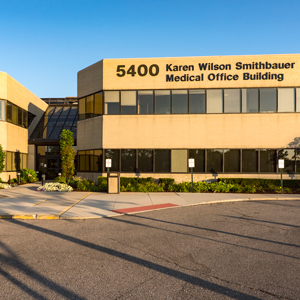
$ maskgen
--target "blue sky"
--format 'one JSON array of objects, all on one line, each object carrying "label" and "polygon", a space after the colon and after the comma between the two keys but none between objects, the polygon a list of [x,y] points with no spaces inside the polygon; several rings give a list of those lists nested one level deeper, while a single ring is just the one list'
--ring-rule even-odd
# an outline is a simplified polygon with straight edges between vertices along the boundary
[{"label": "blue sky", "polygon": [[166,57],[189,56],[238,55],[300,53],[300,0],[282,1],[275,0],[245,1],[237,0],[220,1],[169,0],[141,1],[59,0],[0,0],[0,17],[1,23],[0,46],[0,71],[6,72],[17,80],[39,97],[56,97],[77,96],[77,72],[82,69],[104,58]]}]

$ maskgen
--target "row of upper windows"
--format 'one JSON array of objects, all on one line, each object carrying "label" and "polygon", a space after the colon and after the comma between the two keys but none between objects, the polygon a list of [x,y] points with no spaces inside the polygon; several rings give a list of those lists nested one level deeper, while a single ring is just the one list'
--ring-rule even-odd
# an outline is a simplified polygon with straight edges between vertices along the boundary
[{"label": "row of upper windows", "polygon": [[79,99],[79,120],[81,120],[105,114],[109,115],[128,114],[189,114],[222,113],[253,113],[286,112],[300,112],[300,88],[254,88],[236,89],[210,89],[180,90],[150,90],[128,91],[104,91],[104,98],[102,92],[98,93]]},{"label": "row of upper windows", "polygon": [[32,114],[10,102],[5,100],[0,100],[0,121],[6,121],[24,128],[28,128],[28,127],[34,118],[35,116]]},{"label": "row of upper windows", "polygon": [[110,171],[132,172],[141,173],[139,172],[149,173],[153,172],[160,173],[185,173],[189,172],[188,165],[188,158],[195,158],[195,165],[194,172],[199,173],[272,173],[278,172],[277,163],[279,159],[285,159],[285,164],[284,173],[300,173],[300,149],[217,149],[154,149],[99,149],[95,150],[78,151],[78,170],[84,172],[106,172],[105,163],[105,159],[111,159],[112,163]]}]

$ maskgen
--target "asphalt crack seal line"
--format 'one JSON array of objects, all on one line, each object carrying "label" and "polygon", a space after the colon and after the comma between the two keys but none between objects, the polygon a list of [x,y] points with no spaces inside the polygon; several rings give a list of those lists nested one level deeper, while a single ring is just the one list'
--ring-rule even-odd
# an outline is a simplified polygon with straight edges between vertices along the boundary
[{"label": "asphalt crack seal line", "polygon": [[89,193],[80,199],[76,202],[74,203],[70,206],[61,212],[62,213],[57,214],[57,217],[60,218],[60,217],[74,206],[76,205],[81,201],[91,194],[93,193],[91,192]]}]

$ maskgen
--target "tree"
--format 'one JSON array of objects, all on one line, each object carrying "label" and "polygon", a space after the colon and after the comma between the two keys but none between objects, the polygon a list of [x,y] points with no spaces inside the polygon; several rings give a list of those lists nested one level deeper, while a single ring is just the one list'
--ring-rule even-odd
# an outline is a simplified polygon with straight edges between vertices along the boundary
[{"label": "tree", "polygon": [[62,177],[64,177],[68,180],[66,181],[69,182],[69,180],[74,174],[75,166],[74,168],[75,151],[72,146],[74,145],[74,141],[73,134],[70,130],[62,130],[62,132],[60,136],[60,151],[62,163]]},{"label": "tree", "polygon": [[6,156],[4,151],[3,150],[1,143],[0,145],[0,173],[2,173],[2,170],[3,172],[5,166],[4,164],[5,156]]}]

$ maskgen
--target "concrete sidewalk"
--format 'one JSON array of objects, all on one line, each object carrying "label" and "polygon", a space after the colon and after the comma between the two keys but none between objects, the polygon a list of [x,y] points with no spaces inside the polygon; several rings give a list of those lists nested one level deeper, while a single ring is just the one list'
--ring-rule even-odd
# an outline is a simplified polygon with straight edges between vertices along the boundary
[{"label": "concrete sidewalk", "polygon": [[0,218],[31,219],[70,219],[93,218],[105,217],[138,212],[156,209],[161,209],[171,207],[213,203],[238,201],[257,200],[300,200],[300,195],[262,194],[241,194],[219,193],[128,193],[112,194],[102,193],[80,192],[61,193],[57,192],[40,192],[35,189],[42,184],[34,183],[0,191]]}]

